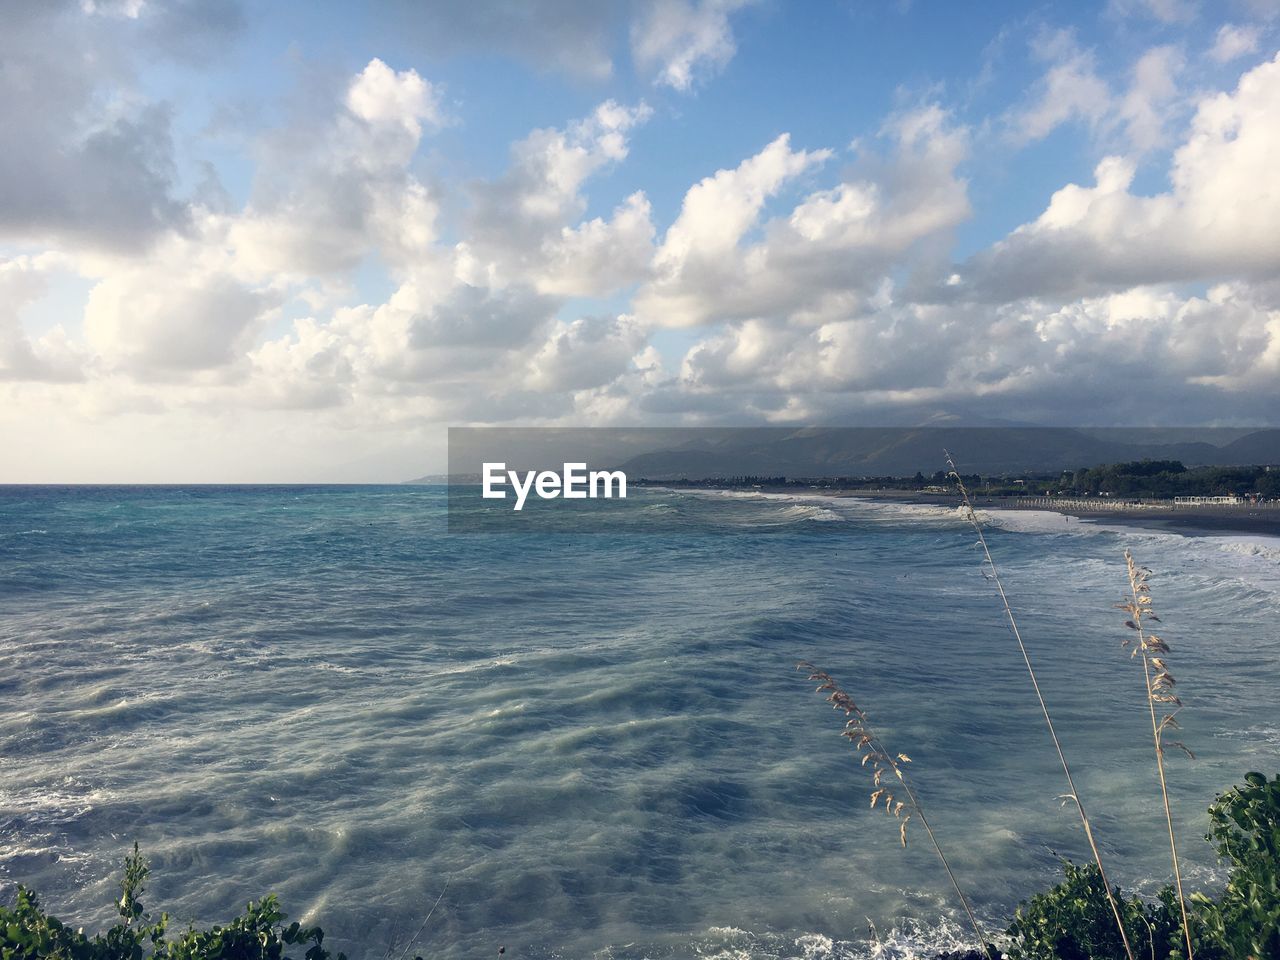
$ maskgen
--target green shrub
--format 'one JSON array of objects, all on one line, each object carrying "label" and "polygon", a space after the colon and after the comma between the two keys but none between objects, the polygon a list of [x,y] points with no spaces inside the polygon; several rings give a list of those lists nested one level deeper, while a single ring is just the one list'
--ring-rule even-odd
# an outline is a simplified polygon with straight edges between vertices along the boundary
[{"label": "green shrub", "polygon": [[[1209,809],[1210,831],[1206,839],[1217,844],[1218,855],[1231,865],[1226,889],[1216,899],[1203,893],[1192,894],[1190,915],[1195,960],[1275,960],[1280,957],[1280,775],[1270,781],[1260,773],[1248,773],[1243,784],[1221,794]],[[1125,956],[1096,865],[1064,864],[1065,881],[1021,904],[1007,933],[1011,941],[1005,950],[1010,960],[1124,960]],[[1136,955],[1162,960],[1186,960],[1176,897],[1172,888],[1166,886],[1155,903],[1145,903],[1136,897],[1125,898],[1118,888],[1113,891]]]},{"label": "green shrub", "polygon": [[1280,956],[1280,775],[1269,781],[1261,773],[1248,773],[1243,786],[1234,787],[1220,796],[1209,809],[1210,831],[1206,839],[1216,843],[1219,855],[1233,864],[1226,888],[1217,901],[1200,894],[1193,895],[1193,900],[1209,934],[1226,960],[1269,960]]},{"label": "green shrub", "polygon": [[[1077,865],[1068,861],[1063,864],[1065,878],[1061,883],[1021,904],[1007,933],[1011,940],[1005,954],[1014,960],[1125,960],[1126,955],[1097,864]],[[1178,912],[1170,913],[1164,903],[1148,904],[1136,896],[1127,898],[1118,887],[1112,891],[1129,939],[1137,954],[1163,960],[1182,957],[1182,953],[1171,950],[1181,941],[1181,927]]]},{"label": "green shrub", "polygon": [[133,853],[127,857],[117,909],[121,920],[104,933],[89,937],[44,912],[34,892],[19,886],[14,907],[0,907],[0,960],[144,960],[147,956],[156,960],[291,960],[285,951],[296,947],[306,960],[347,960],[343,954],[333,955],[323,947],[324,934],[321,928],[282,923],[286,918],[273,894],[248,904],[244,912],[227,923],[204,930],[189,928],[171,939],[167,913],[154,921],[145,913],[141,899],[149,870],[135,843]]}]

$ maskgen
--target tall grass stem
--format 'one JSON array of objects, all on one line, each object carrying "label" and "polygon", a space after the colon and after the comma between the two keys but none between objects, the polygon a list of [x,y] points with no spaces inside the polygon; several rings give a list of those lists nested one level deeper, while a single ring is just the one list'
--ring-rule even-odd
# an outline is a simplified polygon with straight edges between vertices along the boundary
[{"label": "tall grass stem", "polygon": [[1159,620],[1154,611],[1147,582],[1148,572],[1136,563],[1130,551],[1124,551],[1132,601],[1122,607],[1132,616],[1128,623],[1138,634],[1137,652],[1142,658],[1155,755],[1168,834],[1175,885],[1180,909],[1188,960],[1195,960],[1171,812],[1164,762],[1163,732],[1167,728],[1177,726],[1174,716],[1176,709],[1157,720],[1156,703],[1173,704],[1179,709],[1182,703],[1171,691],[1174,681],[1161,655],[1169,651],[1162,639],[1145,631],[1144,621]]},{"label": "tall grass stem", "polygon": [[1118,906],[1104,868],[1088,815],[1081,800],[1031,660],[987,542],[984,531],[963,481],[949,452],[944,451],[951,476],[957,482],[963,501],[968,520],[977,533],[978,541],[996,587],[1010,627],[1023,659],[1055,750],[1068,783],[1070,795],[1078,811],[1085,836],[1098,869],[1128,960],[1135,960]]}]

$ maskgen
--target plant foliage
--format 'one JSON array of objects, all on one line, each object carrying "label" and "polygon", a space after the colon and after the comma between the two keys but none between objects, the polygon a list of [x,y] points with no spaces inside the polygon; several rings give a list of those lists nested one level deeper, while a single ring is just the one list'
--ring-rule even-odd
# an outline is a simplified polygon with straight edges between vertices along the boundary
[{"label": "plant foliage", "polygon": [[141,899],[150,870],[135,844],[132,854],[127,857],[117,909],[120,918],[107,932],[88,936],[43,911],[36,893],[20,885],[13,907],[0,906],[0,960],[238,960],[318,960],[346,960],[344,953],[332,954],[323,946],[324,934],[320,927],[305,927],[296,922],[285,925],[286,917],[273,894],[247,904],[245,911],[225,924],[199,929],[192,927],[171,936],[167,913],[154,920],[146,913]]},{"label": "plant foliage", "polygon": [[[1260,773],[1248,773],[1243,784],[1224,792],[1209,809],[1210,832],[1206,839],[1216,844],[1219,855],[1231,865],[1225,890],[1215,898],[1201,892],[1190,896],[1191,941],[1198,960],[1275,960],[1280,957],[1280,775],[1269,781]],[[1065,881],[1021,904],[1007,934],[1010,940],[1004,951],[1011,960],[1114,960],[1125,956],[1096,865],[1077,865],[1064,863]],[[1114,889],[1113,898],[1120,904],[1127,935],[1138,953],[1159,960],[1187,960],[1179,908],[1174,888],[1166,887],[1152,904]]]}]

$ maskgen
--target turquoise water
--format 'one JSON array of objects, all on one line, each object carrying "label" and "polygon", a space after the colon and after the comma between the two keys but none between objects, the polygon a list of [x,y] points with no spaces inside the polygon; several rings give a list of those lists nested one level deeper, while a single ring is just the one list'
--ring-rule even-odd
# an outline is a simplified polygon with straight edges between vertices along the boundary
[{"label": "turquoise water", "polygon": [[[440,487],[201,488],[9,488],[0,488],[0,900],[27,882],[62,916],[87,926],[109,920],[120,860],[136,838],[154,863],[150,902],[181,920],[218,920],[268,890],[357,959],[397,956],[408,946],[432,956],[585,957],[865,957],[867,917],[900,956],[963,940],[955,902],[921,834],[902,852],[892,820],[867,808],[867,779],[838,734],[841,722],[793,668],[801,657],[827,668],[863,703],[889,746],[910,754],[924,805],[981,916],[999,924],[1022,896],[1054,879],[1058,855],[1082,857],[1082,842],[1022,667],[966,526],[952,511],[842,501],[639,491],[611,535],[446,535]],[[1193,886],[1220,877],[1203,834],[1206,803],[1248,769],[1280,770],[1280,723],[1274,713],[1280,549],[1248,538],[1181,538],[1015,514],[990,538],[1116,881],[1150,891],[1167,873],[1139,670],[1120,647],[1124,547],[1148,564],[1184,700],[1185,738],[1199,759],[1171,761],[1174,801]],[[682,518],[656,535],[635,535],[656,514]]]}]

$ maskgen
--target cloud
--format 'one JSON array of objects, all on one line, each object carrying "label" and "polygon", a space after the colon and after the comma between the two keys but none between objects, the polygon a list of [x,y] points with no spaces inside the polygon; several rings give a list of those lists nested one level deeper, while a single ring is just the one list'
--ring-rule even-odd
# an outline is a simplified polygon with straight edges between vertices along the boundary
[{"label": "cloud", "polygon": [[321,275],[353,270],[372,249],[392,268],[402,268],[426,256],[435,238],[436,202],[425,187],[409,171],[425,129],[444,123],[439,90],[412,69],[396,71],[375,57],[349,82],[332,117],[313,129],[305,126],[283,130],[268,138],[263,147],[252,200],[231,226],[230,241],[239,254],[241,269],[263,275]]},{"label": "cloud", "polygon": [[340,406],[352,400],[356,375],[350,342],[336,329],[307,317],[294,321],[289,335],[265,342],[247,353],[254,370],[251,391],[256,400],[255,406],[275,409],[318,410]]},{"label": "cloud", "polygon": [[530,388],[541,391],[580,391],[609,385],[629,369],[635,356],[642,350],[646,339],[645,331],[628,315],[616,317],[583,317],[568,323],[558,323],[530,362],[526,383]]},{"label": "cloud", "polygon": [[585,3],[575,0],[494,0],[482,3],[422,3],[417,0],[388,0],[370,26],[382,36],[411,44],[433,56],[454,56],[462,52],[501,53],[540,67],[594,80],[606,79],[613,73],[612,36],[627,15],[628,5],[620,0],[601,0]]},{"label": "cloud", "polygon": [[732,58],[736,49],[730,21],[731,14],[748,4],[750,0],[657,0],[644,6],[644,12],[632,25],[631,33],[633,57],[642,70],[655,74],[655,82],[683,91],[689,90],[699,76],[705,76],[722,69]]},{"label": "cloud", "polygon": [[[946,115],[937,107],[926,107],[895,118],[883,130],[892,148],[888,158],[867,157],[860,176],[853,170],[836,186],[806,194],[788,213],[759,224],[766,201],[791,180],[831,158],[830,151],[793,151],[785,134],[732,170],[722,170],[689,189],[678,218],[668,231],[654,258],[653,279],[639,290],[635,302],[637,317],[656,326],[686,326],[753,317],[789,318],[812,326],[827,315],[853,310],[876,290],[888,269],[918,243],[943,235],[969,214],[965,183],[955,172],[967,151],[967,135],[950,127]],[[743,242],[758,228],[760,240]]]},{"label": "cloud", "polygon": [[1098,163],[1093,186],[1068,185],[1056,192],[1041,217],[1019,228],[988,251],[973,258],[961,271],[967,294],[999,302],[1033,295],[1074,296],[1130,286],[1175,281],[1270,277],[1280,268],[1280,233],[1274,228],[1280,213],[1280,195],[1271,189],[1273,160],[1280,150],[1280,56],[1243,74],[1235,91],[1202,98],[1183,143],[1175,152],[1169,175],[1171,191],[1145,197],[1130,191],[1135,171],[1132,161],[1111,156]]},{"label": "cloud", "polygon": [[637,311],[654,324],[677,326],[705,323],[722,308],[719,295],[745,271],[744,258],[738,246],[745,234],[757,224],[765,202],[790,180],[830,158],[830,150],[793,151],[785,133],[732,170],[722,169],[687,190],[679,216],[668,230],[654,258],[655,279],[637,296]]},{"label": "cloud", "polygon": [[1225,24],[1219,29],[1209,54],[1210,58],[1219,63],[1226,63],[1248,54],[1256,52],[1259,48],[1259,31],[1256,27]]},{"label": "cloud", "polygon": [[603,296],[627,287],[644,277],[654,248],[655,233],[651,206],[644,193],[637,191],[614,210],[611,219],[595,218],[576,227],[563,227],[558,237],[543,241],[541,250],[544,258],[541,270],[534,278],[534,285],[541,293],[569,297]]},{"label": "cloud", "polygon": [[140,251],[168,231],[185,229],[189,223],[189,205],[180,195],[174,152],[172,107],[139,94],[134,76],[138,61],[159,56],[196,60],[216,55],[240,29],[239,5],[229,2],[162,2],[123,4],[80,4],[61,0],[37,4],[10,2],[3,5],[4,30],[0,32],[0,100],[7,106],[0,132],[0,240],[29,244],[49,243],[105,250]]},{"label": "cloud", "polygon": [[641,72],[653,77],[655,82],[682,91],[723,68],[736,52],[730,19],[733,13],[755,0],[660,0],[635,4],[626,0],[504,0],[465,4],[426,4],[405,0],[392,0],[380,8],[371,26],[376,36],[389,38],[435,57],[449,57],[464,53],[496,53],[515,58],[540,69],[561,72],[580,79],[599,82],[616,75],[615,48],[618,34],[630,34],[631,58]]},{"label": "cloud", "polygon": [[111,367],[123,369],[143,379],[165,379],[230,366],[241,360],[260,334],[267,311],[278,304],[277,296],[245,286],[220,264],[201,261],[200,253],[191,250],[187,241],[178,240],[144,263],[120,265],[92,288],[85,308],[84,331],[88,345]]},{"label": "cloud", "polygon": [[33,341],[24,329],[21,317],[24,308],[44,296],[48,292],[49,276],[65,266],[64,259],[57,254],[48,253],[35,256],[23,256],[0,261],[0,381],[40,381],[56,383],[76,382],[83,379],[83,353],[74,345],[64,328],[58,326]]},{"label": "cloud", "polygon": [[[238,167],[220,191],[213,166],[175,169],[172,130],[190,131],[191,119],[131,93],[131,64],[94,40],[85,25],[136,44],[161,22],[151,3],[14,14],[28,37],[49,26],[106,61],[92,84],[79,71],[51,69],[44,104],[72,105],[86,121],[71,133],[22,106],[21,121],[55,173],[92,160],[119,180],[119,197],[98,198],[90,175],[83,196],[40,194],[48,179],[22,169],[42,207],[1,183],[0,235],[24,245],[0,258],[0,420],[12,434],[16,404],[58,421],[92,446],[93,424],[118,424],[168,439],[197,429],[278,457],[301,431],[379,457],[372,441],[415,444],[443,423],[788,423],[858,417],[911,422],[940,411],[1060,423],[1064,413],[1100,422],[1236,419],[1280,401],[1280,201],[1270,192],[1272,158],[1280,152],[1280,58],[1246,71],[1233,91],[1185,96],[1215,68],[1186,62],[1178,42],[1136,51],[1133,63],[1106,69],[1068,33],[1042,34],[1035,45],[1044,73],[1027,98],[993,119],[1027,143],[1066,123],[1087,126],[1097,161],[1093,175],[1039,200],[1040,214],[957,266],[954,237],[972,214],[971,195],[991,204],[992,179],[973,192],[968,177],[987,175],[983,126],[973,134],[939,103],[897,111],[844,151],[770,134],[678,192],[631,156],[671,133],[646,105],[605,100],[576,120],[531,130],[511,144],[505,170],[486,179],[445,178],[456,129],[467,135],[466,94],[453,101],[421,68],[374,58],[331,84],[310,84],[288,121],[242,139],[252,180],[248,201]],[[690,90],[732,54],[731,3],[644,7],[645,21],[673,17],[641,68],[659,83]],[[46,327],[57,285],[68,271],[92,285],[80,326]],[[1168,146],[1168,186],[1145,192],[1142,164]],[[601,22],[626,35],[623,13],[580,13],[585,37]],[[474,12],[428,11],[458,27]],[[964,235],[966,245],[992,226],[999,212]],[[181,155],[208,144],[182,133]],[[27,255],[55,241],[64,252]]]},{"label": "cloud", "polygon": [[1167,25],[1185,23],[1194,19],[1198,12],[1198,4],[1192,0],[1110,0],[1108,12],[1115,16],[1128,17],[1147,17]]},{"label": "cloud", "polygon": [[1042,34],[1031,44],[1035,57],[1049,65],[1026,102],[1005,115],[1005,125],[1012,143],[1020,146],[1042,140],[1064,124],[1077,123],[1087,127],[1095,140],[1112,149],[1122,148],[1138,155],[1166,145],[1166,128],[1183,104],[1177,83],[1186,63],[1181,49],[1173,45],[1154,46],[1145,51],[1131,67],[1127,88],[1117,89],[1100,74],[1094,51],[1080,48],[1072,31],[1062,30]]},{"label": "cloud", "polygon": [[1013,409],[1024,422],[1061,423],[1064,409],[1079,417],[1114,423],[1195,422],[1222,416],[1240,416],[1242,398],[1248,397],[1252,409],[1267,409],[1280,397],[1280,302],[1274,288],[1233,283],[1216,286],[1203,296],[1180,296],[1169,288],[1144,287],[1054,304],[1030,298],[991,308],[976,304],[924,305],[885,299],[874,311],[807,329],[752,320],[735,323],[694,346],[686,357],[680,377],[650,398],[667,413],[706,419],[802,423],[833,416],[905,417],[917,422],[937,410],[964,411],[971,416],[1008,417]]},{"label": "cloud", "polygon": [[1108,85],[1098,74],[1095,56],[1092,51],[1080,49],[1071,31],[1063,30],[1042,35],[1032,45],[1036,58],[1051,65],[1037,83],[1035,96],[1030,103],[1011,114],[1008,121],[1011,139],[1020,144],[1041,140],[1062,124],[1072,121],[1080,121],[1092,126],[1099,124],[1111,109],[1111,94]]},{"label": "cloud", "polygon": [[652,111],[644,104],[627,108],[611,100],[600,104],[589,116],[562,129],[537,129],[512,147],[510,168],[496,180],[472,184],[471,192],[475,202],[463,250],[494,284],[523,282],[545,293],[570,296],[602,294],[640,278],[649,257],[654,229],[650,221],[650,206],[643,193],[634,193],[615,210],[610,221],[599,218],[580,224],[588,203],[581,190],[588,178],[627,158],[629,131],[649,118]]},{"label": "cloud", "polygon": [[1177,94],[1176,77],[1183,67],[1183,56],[1177,48],[1170,46],[1160,46],[1149,50],[1141,56],[1133,68],[1131,86],[1119,104],[1118,111],[1125,128],[1127,139],[1133,150],[1142,153],[1163,145],[1166,140],[1165,130]]}]

